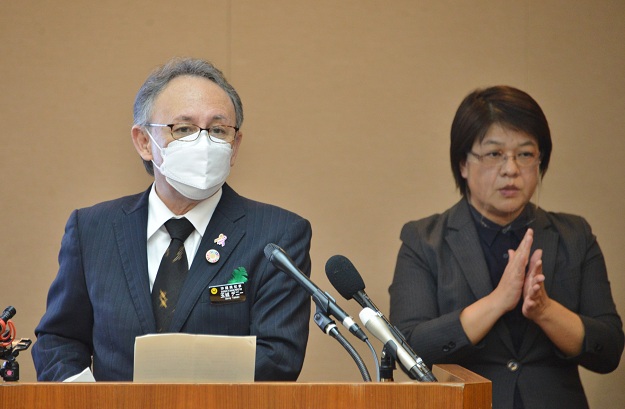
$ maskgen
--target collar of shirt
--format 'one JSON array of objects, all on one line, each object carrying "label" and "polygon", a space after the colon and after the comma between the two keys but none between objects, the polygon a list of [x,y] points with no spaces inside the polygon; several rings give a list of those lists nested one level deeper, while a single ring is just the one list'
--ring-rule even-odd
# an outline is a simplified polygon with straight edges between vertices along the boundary
[{"label": "collar of shirt", "polygon": [[531,209],[532,205],[528,204],[517,218],[509,224],[505,226],[502,226],[486,218],[480,213],[469,203],[469,207],[477,229],[479,237],[490,247],[500,233],[505,234],[509,232],[513,234],[519,241],[523,238],[528,227],[532,220],[531,215]]},{"label": "collar of shirt", "polygon": [[[178,218],[183,217],[176,215],[165,205],[156,192],[154,184],[152,187],[149,196],[147,235],[148,242],[157,230],[162,229],[166,234],[167,232],[164,226],[165,222],[172,218]],[[193,225],[202,238],[222,195],[221,187],[214,195],[200,202],[192,209],[184,215]]]},{"label": "collar of shirt", "polygon": [[[150,288],[151,289],[155,280],[162,257],[171,240],[164,224],[168,219],[183,217],[176,215],[167,207],[156,193],[154,184],[152,186],[148,200],[147,246],[148,272]],[[209,198],[200,202],[192,209],[184,215],[193,225],[195,229],[190,235],[184,243],[189,267],[191,266],[194,258],[203,236],[222,195],[222,188],[219,191]]]}]

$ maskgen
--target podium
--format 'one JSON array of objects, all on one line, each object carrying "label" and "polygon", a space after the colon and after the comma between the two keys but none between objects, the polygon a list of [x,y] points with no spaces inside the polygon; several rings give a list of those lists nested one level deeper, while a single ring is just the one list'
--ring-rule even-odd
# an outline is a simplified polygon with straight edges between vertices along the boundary
[{"label": "podium", "polygon": [[440,382],[434,383],[402,382],[316,383],[294,382],[225,383],[195,384],[158,384],[105,382],[87,383],[0,383],[0,401],[4,409],[71,409],[78,408],[107,409],[112,408],[135,409],[143,408],[160,409],[243,409],[298,409],[318,408],[322,409],[355,408],[378,409],[382,408],[403,409],[490,409],[492,400],[492,386],[490,381],[457,365],[434,365],[432,371]]}]

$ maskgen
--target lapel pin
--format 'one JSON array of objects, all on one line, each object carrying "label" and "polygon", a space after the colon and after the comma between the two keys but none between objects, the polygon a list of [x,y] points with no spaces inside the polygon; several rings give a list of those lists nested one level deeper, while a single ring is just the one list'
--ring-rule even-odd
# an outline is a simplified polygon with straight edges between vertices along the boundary
[{"label": "lapel pin", "polygon": [[218,251],[214,249],[211,249],[207,251],[206,256],[207,261],[212,264],[216,263],[219,260],[220,256],[220,255]]},{"label": "lapel pin", "polygon": [[245,268],[243,267],[239,267],[234,270],[232,274],[232,278],[228,281],[229,284],[240,283],[244,283],[248,281],[248,274]]},{"label": "lapel pin", "polygon": [[225,242],[227,238],[227,236],[222,233],[220,233],[218,237],[213,242],[223,247],[225,246]]}]

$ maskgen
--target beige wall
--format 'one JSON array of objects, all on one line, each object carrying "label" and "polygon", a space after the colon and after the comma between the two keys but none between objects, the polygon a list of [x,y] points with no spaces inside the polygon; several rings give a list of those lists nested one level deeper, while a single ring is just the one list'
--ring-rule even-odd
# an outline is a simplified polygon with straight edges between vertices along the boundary
[{"label": "beige wall", "polygon": [[[72,209],[143,190],[150,182],[129,140],[133,96],[150,69],[174,55],[207,57],[221,67],[241,94],[246,111],[243,147],[229,183],[243,195],[285,207],[307,217],[313,224],[313,280],[339,298],[325,277],[324,264],[331,255],[342,254],[351,259],[364,277],[369,295],[388,313],[388,293],[403,222],[445,210],[457,200],[448,163],[448,133],[453,114],[462,97],[479,85],[510,84],[526,90],[540,102],[551,124],[555,148],[539,201],[543,208],[585,215],[595,230],[606,257],[618,310],[625,316],[625,220],[625,160],[625,2],[603,0],[447,1],[437,0],[267,1],[117,1],[79,2],[72,0],[44,1],[2,1],[0,4],[0,122],[3,138],[0,155],[2,245],[0,249],[0,307],[15,305],[18,336],[34,338],[33,330],[44,311],[47,290],[56,273],[56,258],[66,219]],[[301,381],[359,381],[360,375],[345,350],[311,324],[311,339]],[[585,385],[594,408],[625,407],[625,364],[606,377],[582,371]],[[19,356],[23,382],[36,379],[29,351]],[[361,353],[372,373],[375,368],[365,345],[350,337]],[[339,303],[355,316],[359,310],[358,304],[339,299]]]}]

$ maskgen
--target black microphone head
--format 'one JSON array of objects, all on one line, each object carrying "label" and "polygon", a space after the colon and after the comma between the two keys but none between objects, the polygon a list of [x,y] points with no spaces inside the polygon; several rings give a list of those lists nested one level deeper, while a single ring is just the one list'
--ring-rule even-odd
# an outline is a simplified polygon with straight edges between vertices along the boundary
[{"label": "black microphone head", "polygon": [[280,247],[275,244],[271,243],[270,243],[265,246],[264,251],[265,257],[271,261],[273,256],[273,252],[277,249],[280,249]]},{"label": "black microphone head", "polygon": [[344,298],[350,300],[358,291],[364,291],[365,287],[363,279],[349,259],[341,255],[336,255],[328,259],[325,268],[327,276],[330,282],[335,288]]},{"label": "black microphone head", "polygon": [[12,306],[7,306],[0,316],[0,320],[6,322],[12,318],[16,313],[16,309]]}]

